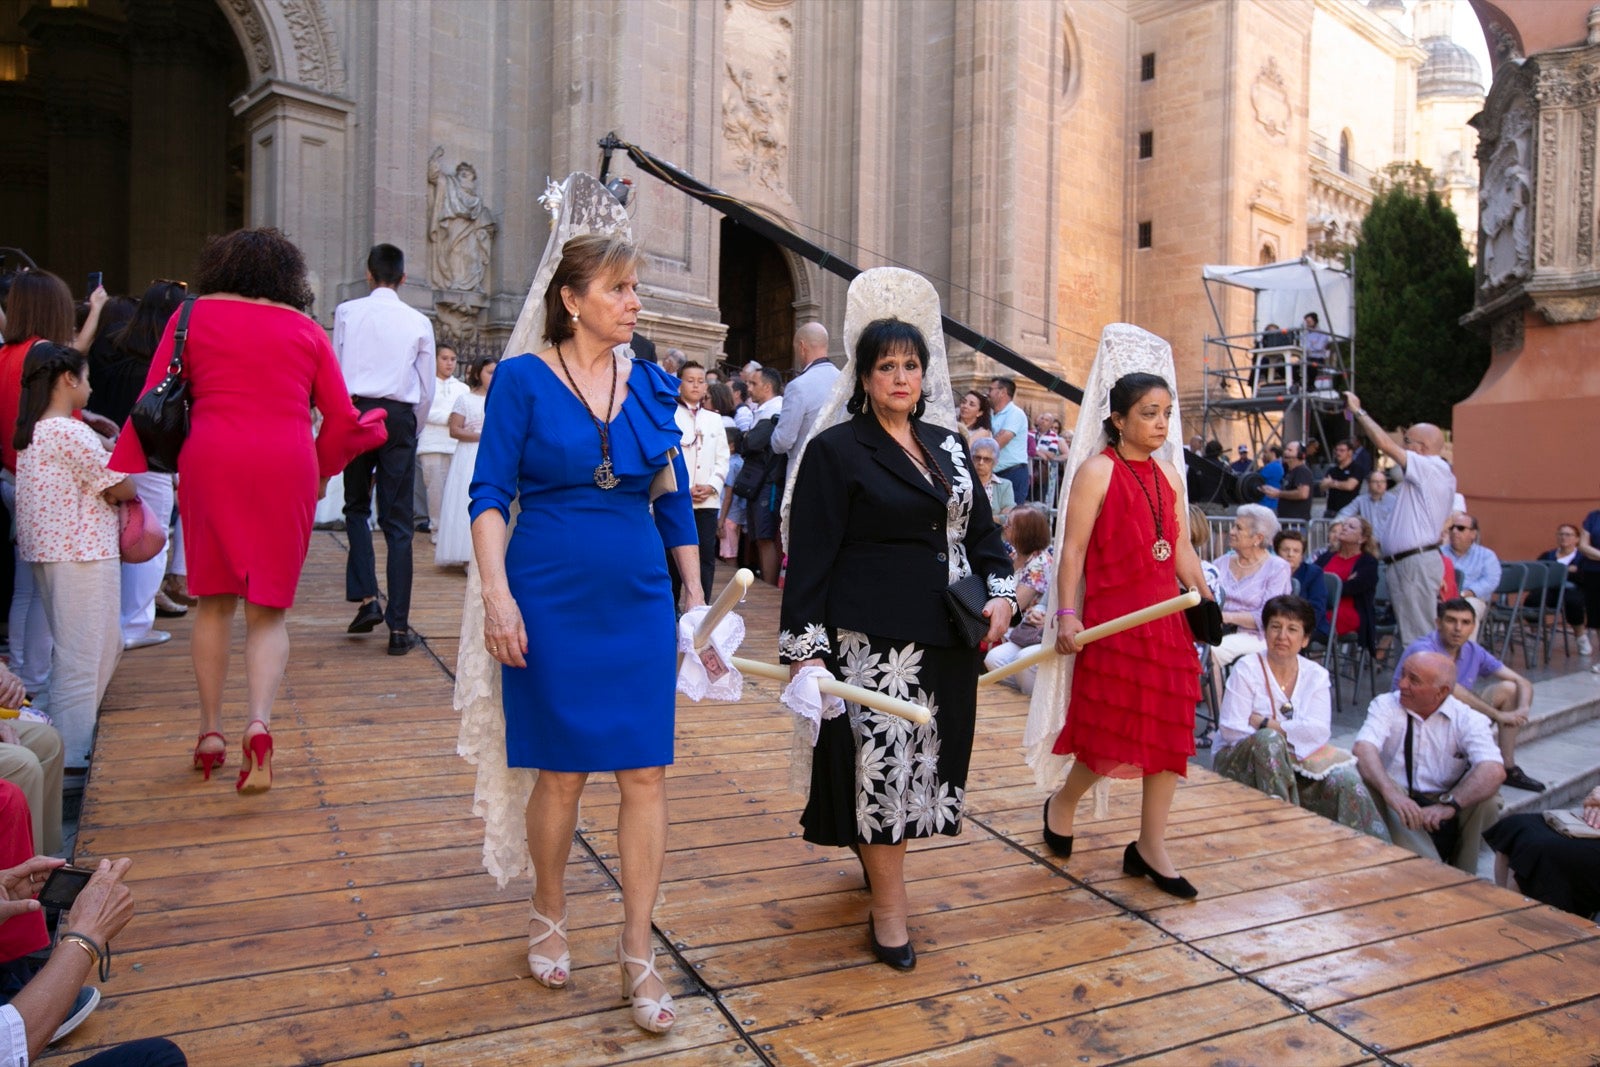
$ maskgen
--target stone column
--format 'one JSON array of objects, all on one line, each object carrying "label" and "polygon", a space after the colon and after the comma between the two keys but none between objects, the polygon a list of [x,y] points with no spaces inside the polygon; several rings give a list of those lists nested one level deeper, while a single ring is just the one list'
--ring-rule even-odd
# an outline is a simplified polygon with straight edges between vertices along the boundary
[{"label": "stone column", "polygon": [[300,247],[306,258],[315,299],[313,315],[324,324],[331,323],[332,309],[340,298],[338,275],[346,223],[345,186],[347,121],[351,107],[349,101],[278,81],[267,81],[236,101],[233,108],[247,122],[250,170],[247,179],[247,219],[250,226],[277,226]]},{"label": "stone column", "polygon": [[43,89],[48,127],[47,242],[45,249],[28,249],[44,267],[63,277],[75,296],[82,296],[88,271],[102,270],[108,292],[128,289],[128,205],[124,190],[129,161],[126,92],[127,69],[120,24],[85,10],[33,7],[22,18],[22,26],[41,47],[36,56],[36,76]]},{"label": "stone column", "polygon": [[[228,113],[222,109],[226,86],[228,28],[214,1],[177,6],[130,5],[128,32],[130,85],[128,94],[131,165],[128,176],[130,267],[129,290],[136,296],[152,278],[187,278],[205,238],[225,227]],[[174,106],[178,102],[191,102],[194,106]]]},{"label": "stone column", "polygon": [[1455,461],[1459,486],[1501,558],[1527,558],[1547,545],[1557,522],[1578,522],[1600,499],[1595,480],[1565,461],[1600,451],[1600,432],[1594,418],[1600,387],[1592,355],[1600,344],[1600,248],[1596,241],[1596,209],[1600,199],[1596,138],[1600,119],[1600,39],[1592,34],[1588,43],[1502,63],[1482,113],[1474,121],[1480,132],[1481,198],[1477,304],[1464,321],[1488,330],[1493,362],[1481,386],[1454,411]]}]

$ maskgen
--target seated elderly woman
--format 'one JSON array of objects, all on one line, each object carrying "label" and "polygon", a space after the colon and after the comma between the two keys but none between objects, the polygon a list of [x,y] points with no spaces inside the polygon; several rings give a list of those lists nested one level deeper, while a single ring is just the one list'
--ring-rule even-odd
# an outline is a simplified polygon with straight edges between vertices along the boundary
[{"label": "seated elderly woman", "polygon": [[1228,631],[1213,655],[1213,662],[1223,669],[1242,656],[1265,651],[1260,613],[1267,600],[1291,593],[1291,569],[1288,563],[1271,552],[1270,546],[1280,527],[1276,515],[1261,505],[1248,504],[1239,506],[1229,532],[1230,551],[1217,561],[1218,581],[1214,591],[1223,606],[1223,622]]},{"label": "seated elderly woman", "polygon": [[976,475],[988,498],[994,522],[1002,526],[1016,504],[1013,486],[1007,479],[994,476],[999,450],[999,446],[993,436],[973,438],[969,446]]},{"label": "seated elderly woman", "polygon": [[[991,671],[1009,664],[1041,641],[1045,619],[1044,606],[1054,569],[1050,525],[1043,510],[1032,504],[1014,509],[1004,529],[1005,539],[1011,545],[1015,571],[1019,619],[1007,634],[1005,640],[991,649],[985,657],[985,669]],[[1029,667],[1002,681],[1026,694],[1032,694],[1038,667]]]},{"label": "seated elderly woman", "polygon": [[1331,745],[1331,682],[1325,668],[1301,655],[1315,627],[1315,613],[1308,601],[1290,595],[1269,599],[1262,611],[1267,651],[1238,660],[1230,677],[1221,704],[1214,769],[1225,776],[1388,842],[1391,836],[1358,771],[1352,754]]}]

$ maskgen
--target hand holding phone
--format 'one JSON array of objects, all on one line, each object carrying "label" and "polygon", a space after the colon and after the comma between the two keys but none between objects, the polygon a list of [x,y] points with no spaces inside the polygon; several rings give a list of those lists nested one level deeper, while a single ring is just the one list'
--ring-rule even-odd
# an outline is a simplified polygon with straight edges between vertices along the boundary
[{"label": "hand holding phone", "polygon": [[67,865],[56,868],[51,874],[41,890],[37,899],[42,907],[69,910],[96,871]]},{"label": "hand holding phone", "polygon": [[103,287],[103,271],[92,271],[88,273],[86,296],[92,296],[99,289]]}]

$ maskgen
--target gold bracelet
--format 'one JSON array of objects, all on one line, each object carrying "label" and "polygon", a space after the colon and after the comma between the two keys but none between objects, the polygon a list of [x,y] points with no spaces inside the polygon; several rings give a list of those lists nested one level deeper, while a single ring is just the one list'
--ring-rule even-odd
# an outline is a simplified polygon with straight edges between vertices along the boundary
[{"label": "gold bracelet", "polygon": [[98,949],[92,945],[88,938],[76,933],[67,933],[60,938],[60,944],[75,944],[87,953],[91,960],[91,966],[98,964],[100,960],[100,954]]}]

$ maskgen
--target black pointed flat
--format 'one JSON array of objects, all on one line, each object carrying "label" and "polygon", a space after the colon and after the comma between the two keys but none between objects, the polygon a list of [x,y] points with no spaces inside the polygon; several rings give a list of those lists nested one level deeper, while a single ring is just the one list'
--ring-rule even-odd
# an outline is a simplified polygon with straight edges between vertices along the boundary
[{"label": "black pointed flat", "polygon": [[1136,877],[1148,876],[1159,889],[1171,895],[1184,899],[1192,899],[1198,896],[1198,892],[1188,880],[1181,876],[1171,877],[1163,876],[1150,867],[1139,852],[1136,841],[1130,843],[1125,851],[1123,861],[1123,870],[1125,874]]},{"label": "black pointed flat", "polygon": [[873,952],[878,961],[897,970],[908,971],[916,967],[916,956],[914,948],[909,939],[906,944],[898,946],[884,946],[876,939],[873,918],[869,915],[868,925],[869,941]]},{"label": "black pointed flat", "polygon": [[1062,835],[1053,831],[1049,826],[1048,815],[1051,798],[1047,798],[1044,804],[1043,817],[1043,837],[1045,845],[1058,857],[1065,859],[1071,857],[1074,841],[1074,835]]}]

